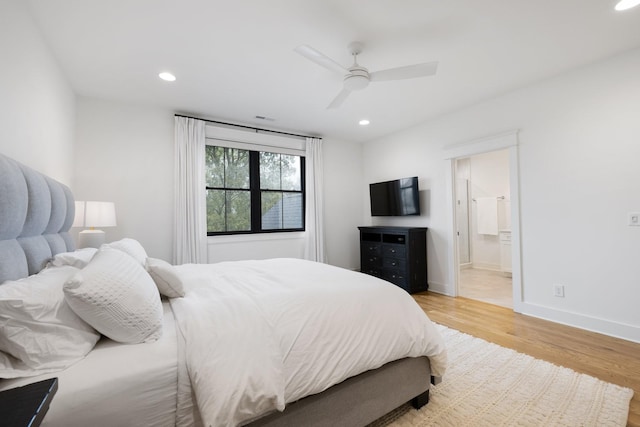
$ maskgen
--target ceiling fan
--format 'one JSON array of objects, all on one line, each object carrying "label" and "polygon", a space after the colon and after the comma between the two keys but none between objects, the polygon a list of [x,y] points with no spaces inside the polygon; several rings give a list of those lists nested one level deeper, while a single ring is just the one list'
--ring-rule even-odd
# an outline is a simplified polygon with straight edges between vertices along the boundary
[{"label": "ceiling fan", "polygon": [[354,58],[354,62],[352,66],[348,68],[343,67],[335,61],[313,48],[307,45],[298,46],[295,50],[299,54],[321,66],[338,73],[344,76],[343,88],[332,102],[329,104],[328,109],[337,108],[342,104],[352,91],[362,90],[368,86],[370,81],[385,81],[407,79],[434,75],[437,70],[438,62],[429,62],[371,72],[357,63],[357,55],[362,52],[364,45],[360,42],[353,42],[348,45],[348,49]]}]

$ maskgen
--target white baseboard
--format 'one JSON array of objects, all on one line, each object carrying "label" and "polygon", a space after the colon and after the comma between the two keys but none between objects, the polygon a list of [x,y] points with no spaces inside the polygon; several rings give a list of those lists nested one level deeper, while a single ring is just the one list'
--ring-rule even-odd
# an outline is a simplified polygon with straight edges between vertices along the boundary
[{"label": "white baseboard", "polygon": [[430,281],[428,283],[428,291],[433,292],[441,294],[448,296],[455,296],[447,290],[447,285],[436,282]]},{"label": "white baseboard", "polygon": [[472,263],[472,268],[477,269],[493,271],[501,271],[501,267],[499,264],[479,263]]},{"label": "white baseboard", "polygon": [[623,323],[608,320],[556,309],[531,303],[522,302],[518,304],[520,313],[531,316],[574,327],[587,330],[630,341],[640,343],[640,327]]},{"label": "white baseboard", "polygon": [[[516,312],[526,315],[573,327],[590,331],[638,343],[640,343],[640,327],[572,312],[565,311],[531,303],[521,302],[514,307]],[[429,281],[429,291],[448,296],[454,296],[447,288],[445,284]]]}]

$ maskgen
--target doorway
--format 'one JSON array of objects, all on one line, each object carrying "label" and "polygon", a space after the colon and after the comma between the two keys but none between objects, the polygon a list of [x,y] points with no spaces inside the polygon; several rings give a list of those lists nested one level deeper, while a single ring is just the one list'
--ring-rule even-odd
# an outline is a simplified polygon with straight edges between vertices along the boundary
[{"label": "doorway", "polygon": [[[453,285],[450,289],[452,295],[484,300],[496,304],[512,308],[516,312],[522,312],[522,304],[519,205],[518,130],[476,140],[449,145],[445,149],[450,173],[447,185],[450,194],[452,243],[449,270]],[[487,205],[490,211],[487,219]]]},{"label": "doorway", "polygon": [[511,265],[507,262],[510,258],[510,237],[511,233],[509,175],[509,150],[498,150],[456,159],[455,164],[455,200],[458,249],[458,295],[506,307],[513,308],[513,298],[511,274]]}]

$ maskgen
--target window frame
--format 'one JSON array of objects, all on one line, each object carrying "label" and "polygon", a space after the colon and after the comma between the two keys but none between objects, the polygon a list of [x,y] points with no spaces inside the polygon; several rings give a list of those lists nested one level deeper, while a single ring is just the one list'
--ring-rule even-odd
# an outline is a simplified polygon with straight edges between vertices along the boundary
[{"label": "window frame", "polygon": [[[225,236],[282,233],[297,233],[306,231],[306,159],[304,153],[299,150],[290,150],[285,147],[265,146],[239,143],[231,143],[227,141],[207,138],[205,145],[219,147],[245,150],[249,151],[249,189],[243,189],[220,187],[212,187],[208,186],[205,179],[205,191],[211,190],[238,191],[248,191],[250,195],[250,230],[228,231],[209,231],[207,225],[207,236]],[[274,153],[284,155],[292,155],[300,158],[300,174],[301,190],[276,190],[260,188],[260,156],[262,152]],[[301,194],[302,198],[302,227],[296,228],[263,229],[261,208],[262,204],[262,192]]]}]

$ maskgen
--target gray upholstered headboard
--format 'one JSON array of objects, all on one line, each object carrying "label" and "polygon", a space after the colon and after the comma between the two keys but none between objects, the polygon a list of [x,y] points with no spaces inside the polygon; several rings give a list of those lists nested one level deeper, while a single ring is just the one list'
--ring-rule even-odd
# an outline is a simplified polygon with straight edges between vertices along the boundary
[{"label": "gray upholstered headboard", "polygon": [[75,210],[73,195],[68,187],[21,164],[12,159],[0,154],[0,283],[6,280],[13,280],[37,273],[45,266],[47,261],[55,254],[74,250],[75,246],[73,240],[68,232],[73,222]]}]

